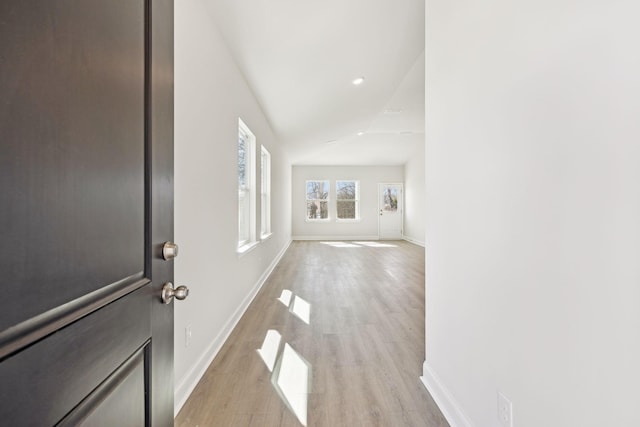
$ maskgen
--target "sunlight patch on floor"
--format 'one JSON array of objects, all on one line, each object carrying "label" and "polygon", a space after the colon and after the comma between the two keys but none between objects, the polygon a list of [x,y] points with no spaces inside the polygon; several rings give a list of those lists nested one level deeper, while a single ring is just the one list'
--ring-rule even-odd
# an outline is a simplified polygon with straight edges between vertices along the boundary
[{"label": "sunlight patch on floor", "polygon": [[291,312],[307,324],[310,324],[310,317],[311,305],[305,300],[299,296],[295,296],[293,305],[291,308]]},{"label": "sunlight patch on floor", "polygon": [[[307,423],[307,416],[308,396],[310,392],[311,372],[311,365],[285,341],[283,351],[280,351],[282,339],[282,335],[277,330],[269,329],[266,335],[261,348],[257,352],[271,373],[270,378],[273,386],[282,400],[292,412],[304,427]],[[285,289],[277,300],[289,307],[289,311],[308,325],[310,321],[311,304],[302,298]]]},{"label": "sunlight patch on floor", "polygon": [[265,363],[269,371],[273,371],[277,356],[280,345],[281,335],[278,331],[274,330],[268,330],[264,340],[261,348],[257,350],[257,351]]},{"label": "sunlight patch on floor", "polygon": [[356,241],[352,242],[336,241],[322,241],[321,244],[338,248],[360,248],[364,247],[381,248],[395,248],[399,246],[391,243],[386,243],[375,241]]},{"label": "sunlight patch on floor", "polygon": [[292,411],[303,426],[307,426],[308,397],[310,390],[310,377],[311,365],[301,356],[286,342],[277,368],[272,378],[272,382],[274,386],[279,392],[283,400]]},{"label": "sunlight patch on floor", "polygon": [[366,242],[352,242],[359,245],[370,247],[383,248],[393,248],[397,247],[397,245],[389,243],[384,243],[373,241],[370,241]]},{"label": "sunlight patch on floor", "polygon": [[331,241],[333,242],[321,242],[322,244],[334,247],[341,248],[359,248],[362,246],[347,242],[335,242]]},{"label": "sunlight patch on floor", "polygon": [[284,289],[281,294],[281,296],[277,299],[281,302],[286,306],[289,307],[292,295],[292,293],[290,290]]}]

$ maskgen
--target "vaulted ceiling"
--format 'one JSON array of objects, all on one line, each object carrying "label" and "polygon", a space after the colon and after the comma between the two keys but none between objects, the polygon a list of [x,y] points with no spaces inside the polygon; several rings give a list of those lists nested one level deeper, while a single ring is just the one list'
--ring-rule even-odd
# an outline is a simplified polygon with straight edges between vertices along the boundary
[{"label": "vaulted ceiling", "polygon": [[[424,0],[208,0],[211,11],[223,38],[281,142],[287,151],[293,164],[333,165],[404,164],[424,141],[424,17]],[[363,84],[353,85],[353,79],[364,77]]]}]

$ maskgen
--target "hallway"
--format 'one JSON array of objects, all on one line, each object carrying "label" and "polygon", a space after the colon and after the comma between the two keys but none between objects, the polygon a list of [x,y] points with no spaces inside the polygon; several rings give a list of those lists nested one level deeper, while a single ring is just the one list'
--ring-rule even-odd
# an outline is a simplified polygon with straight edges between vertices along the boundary
[{"label": "hallway", "polygon": [[294,241],[281,261],[254,300],[176,418],[176,426],[432,426],[449,426],[419,379],[424,359],[424,248],[403,241],[335,242]]}]

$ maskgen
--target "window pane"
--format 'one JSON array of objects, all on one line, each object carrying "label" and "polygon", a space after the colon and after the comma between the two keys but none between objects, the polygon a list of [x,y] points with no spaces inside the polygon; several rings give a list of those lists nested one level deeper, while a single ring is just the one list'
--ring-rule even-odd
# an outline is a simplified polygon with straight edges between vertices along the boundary
[{"label": "window pane", "polygon": [[328,199],[329,187],[329,181],[307,181],[307,199],[311,200],[324,199]]},{"label": "window pane", "polygon": [[329,180],[322,180],[320,181],[306,181],[306,191],[307,207],[306,218],[309,220],[329,219],[328,209],[329,191]]},{"label": "window pane", "polygon": [[345,201],[337,200],[337,217],[340,219],[356,219],[356,201]]},{"label": "window pane", "polygon": [[249,211],[248,200],[246,192],[240,190],[239,195],[239,216],[238,220],[239,228],[239,243],[241,244],[249,240]]},{"label": "window pane", "polygon": [[256,196],[255,192],[256,176],[256,168],[255,137],[242,121],[238,118],[238,167],[237,171],[238,175],[238,247],[240,248],[255,241],[256,229]]},{"label": "window pane", "polygon": [[318,219],[319,217],[319,202],[307,202],[307,218],[310,219]]},{"label": "window pane", "polygon": [[338,200],[343,199],[348,199],[353,200],[357,199],[356,192],[356,181],[336,181],[336,194]]},{"label": "window pane", "polygon": [[246,187],[247,182],[246,177],[246,172],[247,150],[247,143],[245,139],[240,132],[238,144],[238,184],[240,188]]},{"label": "window pane", "polygon": [[328,202],[320,201],[307,201],[307,219],[328,219]]},{"label": "window pane", "polygon": [[336,181],[336,196],[337,200],[336,207],[338,219],[359,219],[359,182],[351,180],[344,180],[342,181]]},{"label": "window pane", "polygon": [[328,202],[320,202],[320,218],[323,219],[327,219],[328,217]]},{"label": "window pane", "polygon": [[261,149],[261,235],[264,236],[270,233],[271,229],[270,211],[271,195],[271,188],[270,184],[271,174],[270,167],[271,169],[270,155],[268,151],[264,146]]}]

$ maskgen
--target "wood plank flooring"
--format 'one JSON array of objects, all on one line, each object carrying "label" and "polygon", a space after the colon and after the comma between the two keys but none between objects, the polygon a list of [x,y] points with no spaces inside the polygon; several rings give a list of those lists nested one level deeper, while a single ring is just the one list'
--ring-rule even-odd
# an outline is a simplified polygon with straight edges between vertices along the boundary
[{"label": "wood plank flooring", "polygon": [[[440,427],[448,424],[419,379],[424,359],[424,248],[403,241],[355,242],[318,242],[296,241],[290,247],[238,324],[177,417],[176,427],[229,426],[363,426],[417,426]],[[286,295],[283,290],[292,292],[288,306]]]}]

